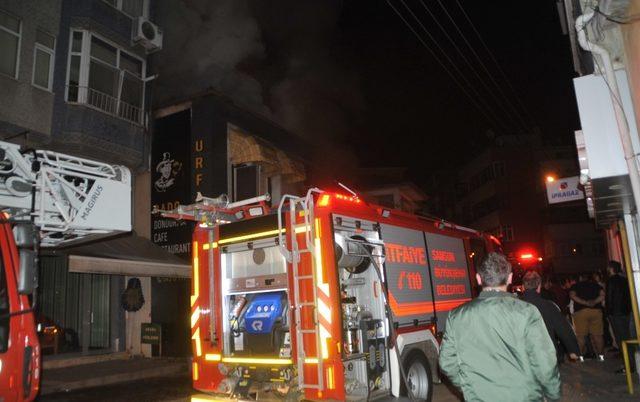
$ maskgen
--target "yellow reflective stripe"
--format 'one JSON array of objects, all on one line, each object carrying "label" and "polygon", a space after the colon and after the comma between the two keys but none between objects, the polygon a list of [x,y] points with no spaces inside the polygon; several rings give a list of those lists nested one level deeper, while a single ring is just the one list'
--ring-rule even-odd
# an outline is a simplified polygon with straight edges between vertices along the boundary
[{"label": "yellow reflective stripe", "polygon": [[331,366],[327,368],[327,388],[330,389],[335,389],[335,381],[334,370],[333,366]]},{"label": "yellow reflective stripe", "polygon": [[330,308],[326,305],[324,301],[319,298],[317,300],[318,307],[318,311],[323,318],[330,324],[331,324],[331,312]]},{"label": "yellow reflective stripe", "polygon": [[205,360],[210,361],[220,361],[221,359],[221,355],[219,354],[206,354],[205,356]]},{"label": "yellow reflective stripe", "polygon": [[247,364],[256,364],[279,365],[292,365],[292,359],[262,358],[248,358],[224,357],[221,361],[226,363]]},{"label": "yellow reflective stripe", "polygon": [[194,311],[191,316],[191,328],[193,329],[196,325],[198,321],[200,313],[200,309],[201,308],[197,307],[196,308]]},{"label": "yellow reflective stripe", "polygon": [[[273,230],[240,236],[223,239],[219,240],[218,243],[219,245],[246,240],[255,239],[255,238],[271,236],[281,233],[282,232],[278,229]],[[282,233],[286,232],[283,228]]]},{"label": "yellow reflective stripe", "polygon": [[[212,248],[217,248],[220,244],[224,244],[242,241],[243,240],[248,240],[261,237],[266,237],[279,234],[280,233],[286,233],[286,229],[279,230],[277,229],[268,231],[262,232],[240,236],[222,239],[217,242],[203,244],[202,247],[203,250],[208,250]],[[308,232],[310,228],[303,225],[295,227],[294,232],[297,234]]]},{"label": "yellow reflective stripe", "polygon": [[[193,257],[193,262],[192,266],[193,270],[193,277],[192,275],[194,293],[191,297],[191,307],[195,304],[197,299],[199,295],[199,268],[198,241],[193,242],[193,251],[192,249]],[[193,328],[193,323],[192,326]]]},{"label": "yellow reflective stripe", "polygon": [[327,342],[328,342],[331,335],[328,331],[324,326],[320,325],[321,348],[321,356],[323,360],[327,359],[329,357],[328,346]]},{"label": "yellow reflective stripe", "polygon": [[199,327],[195,330],[195,331],[192,337],[192,338],[195,342],[196,346],[196,354],[198,357],[201,356],[202,352],[200,340]]}]

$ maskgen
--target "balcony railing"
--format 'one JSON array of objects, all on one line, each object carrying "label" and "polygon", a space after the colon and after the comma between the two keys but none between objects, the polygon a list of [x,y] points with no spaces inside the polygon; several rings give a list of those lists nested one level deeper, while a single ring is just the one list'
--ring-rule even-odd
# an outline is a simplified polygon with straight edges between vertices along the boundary
[{"label": "balcony railing", "polygon": [[67,85],[67,100],[71,102],[89,105],[104,112],[142,126],[143,110],[140,108],[118,99],[108,94],[96,90],[92,88],[73,85]]}]

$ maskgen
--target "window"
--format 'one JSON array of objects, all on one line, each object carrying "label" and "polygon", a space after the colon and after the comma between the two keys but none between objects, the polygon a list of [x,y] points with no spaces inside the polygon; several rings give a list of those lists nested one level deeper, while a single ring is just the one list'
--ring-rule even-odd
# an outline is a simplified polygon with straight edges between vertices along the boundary
[{"label": "window", "polygon": [[391,208],[395,208],[395,202],[394,195],[392,194],[382,194],[384,195],[380,195],[376,196],[376,201],[379,205],[384,206]]},{"label": "window", "polygon": [[506,170],[505,164],[502,160],[491,164],[482,169],[479,173],[471,177],[470,184],[471,189],[474,190],[495,179],[505,176]]},{"label": "window", "polygon": [[233,165],[233,189],[234,201],[244,200],[258,196],[259,192],[259,184],[260,170],[258,165],[249,164]]},{"label": "window", "polygon": [[502,225],[489,231],[491,234],[500,239],[501,242],[513,241],[514,240],[514,236],[513,227],[510,225]]},{"label": "window", "polygon": [[503,241],[514,241],[514,234],[513,227],[509,225],[503,225],[505,226],[501,226],[501,230]]},{"label": "window", "polygon": [[36,34],[36,43],[34,49],[34,62],[32,82],[34,86],[51,91],[52,87],[54,63],[55,45],[55,37],[47,33],[37,29]]},{"label": "window", "polygon": [[148,17],[148,7],[147,0],[102,0],[105,2],[121,11],[129,16],[134,18],[141,17]]},{"label": "window", "polygon": [[85,31],[71,31],[71,47],[68,70],[67,101],[89,105],[110,114],[138,124],[142,124],[143,115],[144,93],[146,72],[144,60],[119,48],[96,35]]},{"label": "window", "polygon": [[18,19],[0,10],[0,73],[16,79],[18,78],[19,57],[21,34],[21,21]]}]

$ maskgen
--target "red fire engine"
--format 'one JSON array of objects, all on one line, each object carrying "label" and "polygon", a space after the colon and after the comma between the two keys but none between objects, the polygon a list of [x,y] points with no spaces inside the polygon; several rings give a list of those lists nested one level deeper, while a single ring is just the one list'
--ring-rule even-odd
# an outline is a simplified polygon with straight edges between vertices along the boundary
[{"label": "red fire engine", "polygon": [[0,401],[31,401],[37,396],[40,379],[40,349],[33,311],[37,303],[37,256],[39,246],[51,247],[85,241],[110,234],[131,231],[131,187],[129,170],[125,167],[111,165],[44,150],[24,149],[17,145],[0,141],[0,249],[1,255],[0,280]]},{"label": "red fire engine", "polygon": [[488,252],[501,247],[496,239],[467,228],[366,203],[355,195],[334,194],[311,189],[305,197],[284,196],[276,213],[269,213],[266,196],[229,205],[224,198],[212,199],[199,196],[196,204],[162,212],[166,216],[200,221],[193,235],[193,280],[190,317],[193,345],[193,387],[206,394],[191,397],[193,401],[275,399],[296,400],[362,400],[410,392],[415,399],[431,399],[433,377],[437,372],[439,341],[448,312],[474,297],[474,263]]}]

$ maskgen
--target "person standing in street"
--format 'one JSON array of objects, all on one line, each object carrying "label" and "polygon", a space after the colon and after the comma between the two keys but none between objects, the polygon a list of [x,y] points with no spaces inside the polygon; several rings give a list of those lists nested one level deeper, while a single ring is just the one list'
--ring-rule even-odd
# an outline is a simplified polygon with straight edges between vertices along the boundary
[{"label": "person standing in street", "polygon": [[[616,261],[609,261],[607,269],[609,277],[606,285],[605,306],[607,316],[613,330],[614,336],[619,349],[622,353],[622,340],[631,339],[630,328],[631,301],[628,281],[622,274],[621,264]],[[635,359],[631,358],[630,360],[633,368]],[[624,373],[624,367],[617,372]]]},{"label": "person standing in street", "polygon": [[576,284],[570,289],[570,297],[574,302],[574,323],[580,349],[582,356],[586,351],[586,344],[585,339],[588,335],[591,340],[599,361],[604,361],[604,355],[603,320],[602,307],[602,303],[605,297],[603,288],[589,276],[585,276]]},{"label": "person standing in street", "polygon": [[556,349],[559,363],[563,360],[562,346],[567,352],[570,359],[577,360],[580,352],[576,336],[568,321],[563,315],[559,307],[552,301],[541,298],[541,277],[536,271],[528,271],[523,278],[524,292],[521,299],[532,304],[538,309],[542,317],[550,337]]},{"label": "person standing in street", "polygon": [[560,398],[561,386],[555,349],[539,312],[535,306],[520,300],[506,290],[512,279],[511,266],[503,254],[489,253],[477,269],[476,279],[483,288],[478,298],[466,303],[452,311],[448,317],[439,360],[441,370],[463,393],[465,401],[527,401],[556,400]]}]

